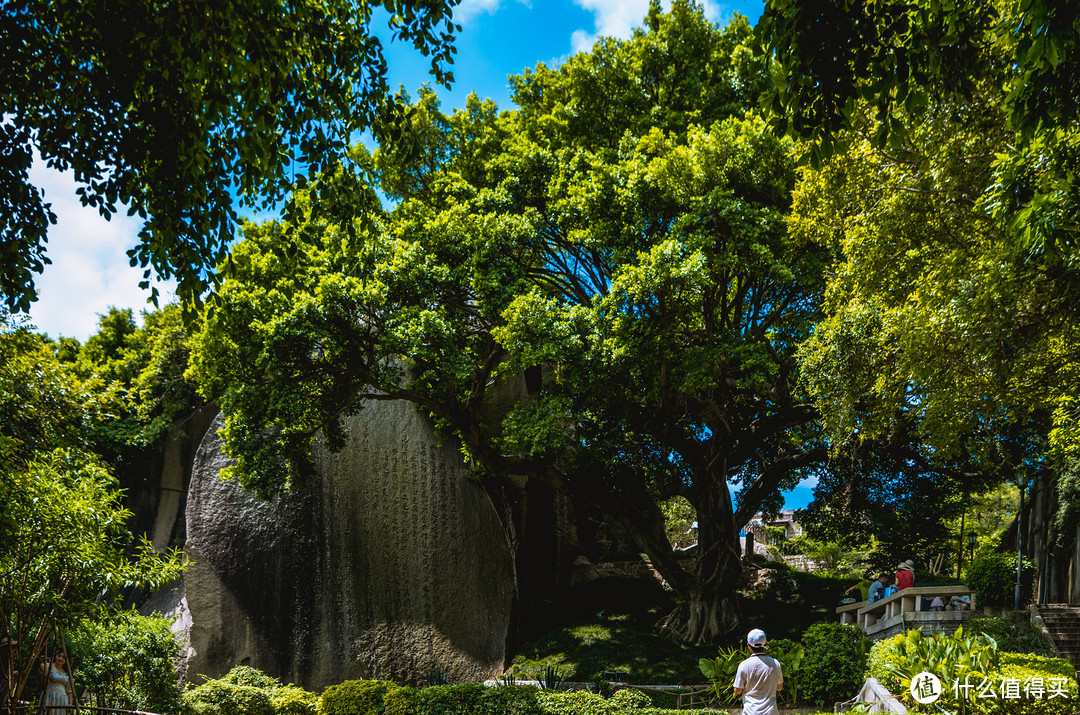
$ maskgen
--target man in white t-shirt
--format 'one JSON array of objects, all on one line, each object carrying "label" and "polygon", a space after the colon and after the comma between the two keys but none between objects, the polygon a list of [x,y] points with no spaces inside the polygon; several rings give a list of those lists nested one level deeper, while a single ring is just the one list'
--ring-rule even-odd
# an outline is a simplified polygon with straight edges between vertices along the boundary
[{"label": "man in white t-shirt", "polygon": [[752,655],[740,663],[735,675],[734,690],[736,694],[741,694],[743,698],[743,715],[778,715],[779,711],[776,700],[777,694],[783,688],[783,677],[781,665],[777,660],[765,654],[767,647],[766,633],[759,629],[753,629],[747,636],[747,642]]}]

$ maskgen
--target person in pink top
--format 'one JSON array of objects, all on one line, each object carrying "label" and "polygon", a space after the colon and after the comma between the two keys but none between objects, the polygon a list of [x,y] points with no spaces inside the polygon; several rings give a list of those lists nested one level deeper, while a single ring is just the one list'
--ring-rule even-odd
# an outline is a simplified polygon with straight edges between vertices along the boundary
[{"label": "person in pink top", "polygon": [[914,562],[909,559],[898,565],[898,569],[895,575],[895,580],[898,591],[914,586]]}]

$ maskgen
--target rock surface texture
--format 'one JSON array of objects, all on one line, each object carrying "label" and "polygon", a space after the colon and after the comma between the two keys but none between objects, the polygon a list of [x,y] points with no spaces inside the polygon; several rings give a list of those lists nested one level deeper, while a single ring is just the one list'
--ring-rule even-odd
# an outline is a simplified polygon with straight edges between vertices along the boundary
[{"label": "rock surface texture", "polygon": [[188,673],[217,677],[238,664],[248,664],[312,690],[353,678],[386,678],[400,681],[424,681],[436,667],[454,681],[483,680],[502,670],[516,602],[515,568],[506,530],[483,486],[471,479],[455,446],[438,442],[425,418],[406,403],[384,402],[369,405],[347,425],[348,444],[341,452],[316,454],[318,475],[307,490],[264,502],[218,476],[226,464],[215,424],[208,432],[195,458],[187,504],[187,551],[193,563],[184,577],[189,646]]}]

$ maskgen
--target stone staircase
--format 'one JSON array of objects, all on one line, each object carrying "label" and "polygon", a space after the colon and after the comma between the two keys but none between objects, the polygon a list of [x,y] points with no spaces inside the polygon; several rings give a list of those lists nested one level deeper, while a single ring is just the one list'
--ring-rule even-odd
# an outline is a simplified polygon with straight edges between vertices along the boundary
[{"label": "stone staircase", "polygon": [[1052,638],[1055,647],[1060,657],[1069,659],[1080,672],[1080,606],[1065,604],[1045,604],[1037,606],[1038,612]]}]

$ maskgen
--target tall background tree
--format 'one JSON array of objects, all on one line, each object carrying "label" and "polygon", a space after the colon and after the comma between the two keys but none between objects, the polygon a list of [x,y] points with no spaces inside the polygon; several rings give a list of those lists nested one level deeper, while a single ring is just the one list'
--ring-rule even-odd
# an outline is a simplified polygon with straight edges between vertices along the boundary
[{"label": "tall background tree", "polygon": [[[145,315],[144,327],[136,327],[129,310],[112,310],[100,319],[99,331],[83,345],[69,338],[56,342],[34,332],[26,321],[6,315],[0,333],[0,530],[0,631],[4,640],[3,703],[17,702],[42,653],[60,642],[60,633],[114,635],[111,612],[138,588],[154,590],[175,579],[184,563],[180,552],[163,547],[157,552],[131,531],[134,520],[118,478],[146,480],[147,465],[136,458],[163,447],[163,434],[199,404],[181,376],[188,360],[178,305]],[[169,694],[161,683],[176,680],[171,668],[176,645],[167,629],[161,638],[161,625],[131,613],[119,616],[130,638],[148,638],[154,647],[139,650],[140,666],[151,664],[143,679],[126,669],[128,703],[165,703]]]},{"label": "tall background tree", "polygon": [[815,395],[835,444],[864,444],[885,438],[904,424],[929,449],[937,468],[960,457],[984,480],[1012,479],[1017,468],[1031,474],[1060,469],[1072,475],[1078,447],[1076,306],[1080,284],[1077,223],[1077,55],[1080,20],[1076,7],[1043,2],[962,2],[945,5],[911,0],[829,6],[792,0],[772,0],[757,29],[763,48],[776,62],[774,90],[777,124],[809,140],[811,162],[796,188],[792,231],[830,248],[835,258],[826,294],[825,319],[802,350],[805,384]]},{"label": "tall background tree", "polygon": [[[626,42],[604,39],[555,70],[540,65],[513,79],[517,109],[500,113],[494,105],[471,98],[463,110],[446,116],[430,93],[421,93],[401,142],[372,156],[384,192],[399,201],[390,211],[372,209],[364,224],[344,225],[327,202],[300,194],[284,222],[245,227],[245,238],[231,253],[233,270],[194,345],[192,374],[224,412],[226,447],[240,481],[263,491],[301,485],[320,429],[332,448],[342,443],[342,419],[372,400],[406,399],[430,413],[438,427],[458,439],[489,489],[499,489],[506,474],[526,474],[617,516],[627,527],[684,604],[669,622],[673,632],[690,641],[713,640],[733,624],[739,529],[763,505],[779,507],[779,486],[794,484],[800,469],[825,454],[814,432],[814,410],[797,391],[795,351],[818,316],[824,251],[788,235],[784,221],[795,176],[790,144],[774,137],[763,120],[747,113],[768,81],[744,17],[719,30],[691,2],[677,1],[667,14],[654,2],[643,29]],[[665,534],[661,501],[680,494],[697,510],[700,541],[693,570],[682,569]],[[509,413],[491,408],[503,382],[522,373],[532,376],[529,393]],[[346,180],[336,195],[360,208],[373,207],[373,194]],[[321,196],[334,194],[336,177],[326,177]],[[743,487],[734,508],[729,483]]]},{"label": "tall background tree", "polygon": [[92,455],[59,449],[33,458],[21,469],[4,475],[0,513],[0,625],[5,643],[3,703],[16,703],[45,650],[60,643],[61,632],[95,616],[99,603],[118,597],[123,589],[136,585],[152,589],[162,587],[178,575],[184,561],[178,551],[155,555],[147,543],[131,552],[132,538],[124,525],[131,513],[122,507],[119,494],[107,469]]},{"label": "tall background tree", "polygon": [[147,288],[151,277],[179,278],[178,295],[186,301],[199,296],[226,252],[237,224],[236,196],[242,205],[269,207],[283,200],[303,178],[345,159],[345,148],[358,131],[370,128],[387,137],[400,118],[386,98],[385,63],[381,41],[371,32],[374,12],[383,11],[396,38],[410,43],[432,59],[432,72],[439,83],[451,82],[454,0],[286,1],[199,3],[150,1],[4,0],[0,4],[0,117],[0,293],[9,309],[26,312],[35,298],[34,277],[49,261],[46,251],[48,226],[57,219],[29,175],[35,152],[51,167],[73,171],[81,201],[109,219],[122,205],[145,220],[138,245],[128,252],[132,265],[142,266]]}]

